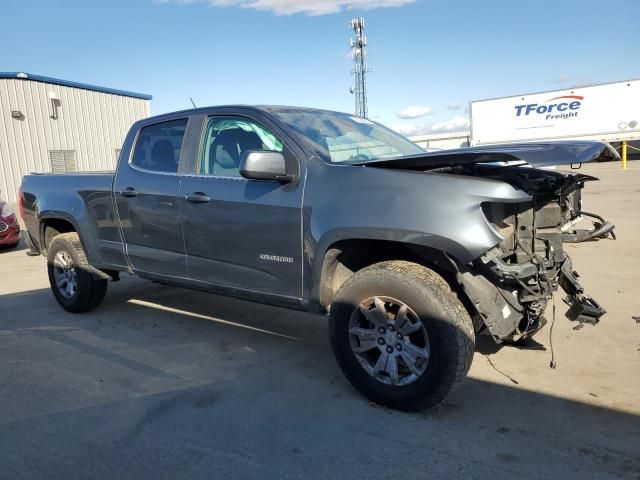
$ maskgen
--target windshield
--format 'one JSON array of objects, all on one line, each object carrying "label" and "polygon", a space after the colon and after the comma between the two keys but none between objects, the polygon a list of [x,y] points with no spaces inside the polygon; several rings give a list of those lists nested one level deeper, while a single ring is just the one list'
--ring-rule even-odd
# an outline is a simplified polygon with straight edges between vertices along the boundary
[{"label": "windshield", "polygon": [[344,113],[321,111],[290,109],[273,109],[275,114],[289,126],[311,143],[312,147],[326,160],[335,163],[360,163],[373,160],[421,154],[424,150],[401,135],[379,124],[364,118]]}]

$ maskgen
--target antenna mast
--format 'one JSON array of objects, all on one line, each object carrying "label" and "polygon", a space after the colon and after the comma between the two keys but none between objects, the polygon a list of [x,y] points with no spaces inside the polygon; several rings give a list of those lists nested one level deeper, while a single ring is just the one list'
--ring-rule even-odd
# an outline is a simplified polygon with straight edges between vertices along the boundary
[{"label": "antenna mast", "polygon": [[366,53],[367,39],[364,31],[365,21],[363,17],[352,19],[349,24],[352,34],[350,42],[353,62],[353,67],[351,74],[355,76],[355,85],[350,89],[351,93],[355,95],[355,114],[362,117],[368,117],[367,91],[366,74],[370,72],[366,60]]}]

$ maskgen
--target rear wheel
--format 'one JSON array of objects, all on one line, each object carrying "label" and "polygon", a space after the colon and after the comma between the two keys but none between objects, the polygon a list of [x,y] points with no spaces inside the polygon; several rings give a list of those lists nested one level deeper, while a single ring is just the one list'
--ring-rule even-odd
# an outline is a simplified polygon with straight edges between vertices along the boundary
[{"label": "rear wheel", "polygon": [[340,289],[331,307],[330,320],[330,331],[333,350],[340,367],[356,389],[375,402],[403,410],[418,410],[437,405],[463,379],[471,365],[475,336],[472,321],[460,301],[443,278],[433,271],[414,263],[402,261],[393,261],[376,264],[355,273]]},{"label": "rear wheel", "polygon": [[53,239],[48,248],[48,273],[51,289],[57,301],[65,310],[75,313],[85,312],[94,308],[102,302],[106,293],[108,284],[106,279],[96,279],[91,271],[77,233],[72,232],[58,235]]}]

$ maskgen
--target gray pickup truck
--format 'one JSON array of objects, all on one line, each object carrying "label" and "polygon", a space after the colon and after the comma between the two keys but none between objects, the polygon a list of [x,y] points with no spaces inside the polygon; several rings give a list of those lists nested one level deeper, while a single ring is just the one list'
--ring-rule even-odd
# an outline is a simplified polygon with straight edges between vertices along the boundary
[{"label": "gray pickup truck", "polygon": [[596,216],[593,230],[576,230],[573,224],[588,214],[581,209],[581,190],[590,176],[534,167],[585,162],[616,155],[608,145],[596,142],[539,143],[428,152],[378,123],[345,113],[289,107],[226,106],[188,110],[146,119],[134,124],[125,140],[115,173],[26,175],[21,186],[20,205],[31,249],[47,256],[51,290],[62,307],[74,313],[94,308],[104,299],[108,281],[126,272],[160,283],[205,290],[329,315],[331,343],[340,368],[355,388],[372,400],[398,409],[413,410],[434,406],[465,376],[471,364],[477,334],[488,334],[498,342],[516,342],[528,338],[543,326],[545,307],[559,285],[565,290],[571,319],[596,322],[605,311],[582,290],[563,244],[612,234],[613,226]]}]

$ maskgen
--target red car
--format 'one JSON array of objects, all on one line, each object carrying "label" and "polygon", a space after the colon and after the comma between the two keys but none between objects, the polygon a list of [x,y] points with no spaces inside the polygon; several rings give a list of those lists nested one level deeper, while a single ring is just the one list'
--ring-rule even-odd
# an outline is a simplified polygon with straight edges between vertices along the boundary
[{"label": "red car", "polygon": [[13,248],[17,246],[21,237],[21,231],[17,216],[14,210],[6,203],[0,200],[0,248]]}]

